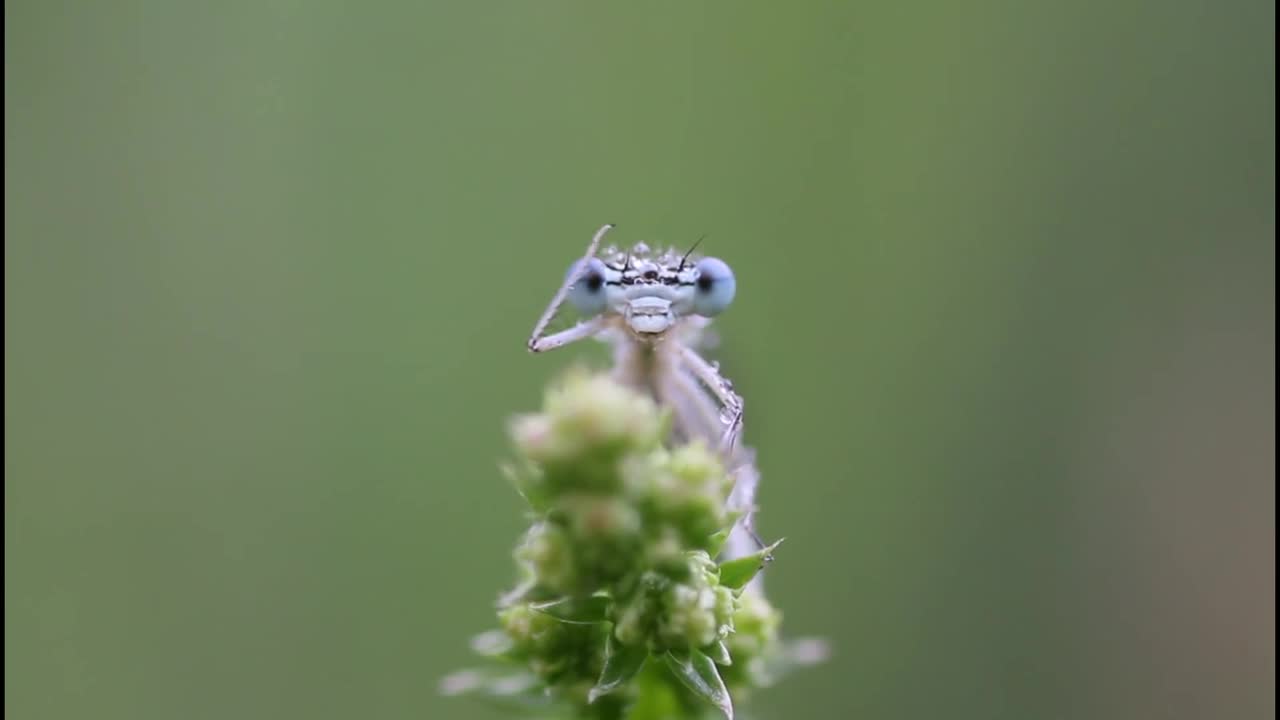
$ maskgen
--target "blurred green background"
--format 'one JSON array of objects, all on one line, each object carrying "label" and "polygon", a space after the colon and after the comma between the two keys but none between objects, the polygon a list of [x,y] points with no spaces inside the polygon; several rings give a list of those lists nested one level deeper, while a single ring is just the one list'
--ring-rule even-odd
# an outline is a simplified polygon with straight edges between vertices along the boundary
[{"label": "blurred green background", "polygon": [[719,322],[723,366],[749,401],[748,434],[764,469],[762,532],[790,539],[770,578],[790,634],[828,636],[834,658],[757,698],[757,718],[1258,718],[1274,716],[1275,7],[1271,2],[647,3],[23,2],[5,6],[5,709],[14,718],[494,718],[486,708],[436,695],[439,676],[472,663],[467,637],[493,624],[492,600],[514,578],[509,551],[523,525],[519,500],[498,474],[507,415],[538,406],[543,386],[568,364],[604,354],[582,346],[531,358],[523,341],[564,270],[601,223],[618,222],[613,240],[704,245],[736,268],[740,296]]}]

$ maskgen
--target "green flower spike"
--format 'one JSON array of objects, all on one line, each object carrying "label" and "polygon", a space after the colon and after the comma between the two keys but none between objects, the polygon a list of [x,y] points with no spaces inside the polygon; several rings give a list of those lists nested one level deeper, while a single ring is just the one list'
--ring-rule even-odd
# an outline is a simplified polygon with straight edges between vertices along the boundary
[{"label": "green flower spike", "polygon": [[824,652],[816,641],[788,645],[778,638],[780,615],[760,593],[743,589],[773,556],[779,542],[740,559],[714,561],[737,516],[724,507],[733,482],[714,452],[699,443],[668,449],[662,444],[669,431],[669,418],[649,399],[600,375],[574,372],[547,393],[543,412],[517,417],[510,428],[518,458],[506,471],[536,517],[514,553],[523,581],[499,603],[499,628],[475,638],[473,648],[492,663],[488,668],[455,673],[441,683],[444,693],[479,695],[533,717],[614,720],[672,720],[704,718],[711,714],[733,719],[733,701],[775,681],[785,670],[820,660]]}]

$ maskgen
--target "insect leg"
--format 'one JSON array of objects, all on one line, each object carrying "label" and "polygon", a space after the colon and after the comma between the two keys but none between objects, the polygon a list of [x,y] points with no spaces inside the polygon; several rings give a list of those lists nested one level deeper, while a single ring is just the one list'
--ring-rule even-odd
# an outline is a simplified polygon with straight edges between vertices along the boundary
[{"label": "insect leg", "polygon": [[537,353],[558,348],[571,343],[594,335],[604,327],[604,318],[596,317],[591,320],[577,325],[569,329],[546,336],[535,336],[530,339],[528,349],[532,352]]},{"label": "insect leg", "polygon": [[730,383],[720,374],[718,370],[700,356],[697,352],[686,346],[681,346],[680,351],[681,359],[686,367],[715,395],[722,407],[725,414],[733,422],[740,422],[740,415],[743,409],[743,399],[734,392]]},{"label": "insect leg", "polygon": [[663,395],[662,402],[672,407],[675,412],[677,426],[687,441],[699,438],[713,448],[719,439],[721,428],[717,406],[711,397],[683,367],[673,363],[662,375],[662,381],[659,385]]},{"label": "insect leg", "polygon": [[[615,226],[607,223],[595,233],[578,267],[578,272],[568,274],[562,284],[537,322],[528,342],[529,349],[535,353],[551,347],[537,347],[547,327],[563,302],[570,288],[579,280],[582,273],[586,270],[589,260],[594,257],[604,235]],[[552,347],[558,347],[581,337],[573,337]]]}]

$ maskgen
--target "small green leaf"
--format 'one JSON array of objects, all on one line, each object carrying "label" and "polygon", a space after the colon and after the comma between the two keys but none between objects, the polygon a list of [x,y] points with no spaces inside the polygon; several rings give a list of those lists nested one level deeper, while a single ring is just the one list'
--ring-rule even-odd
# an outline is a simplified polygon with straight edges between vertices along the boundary
[{"label": "small green leaf", "polygon": [[772,553],[784,540],[780,540],[760,550],[756,553],[732,560],[726,561],[720,565],[720,584],[734,589],[740,589],[746,586],[751,580],[772,558]]},{"label": "small green leaf", "polygon": [[723,641],[718,641],[704,648],[707,655],[713,659],[719,665],[724,666],[728,666],[732,665],[732,659],[728,649]]},{"label": "small green leaf", "polygon": [[547,500],[532,481],[537,475],[537,470],[526,460],[521,463],[522,467],[518,467],[510,462],[504,462],[499,465],[500,472],[512,487],[526,503],[535,516],[545,513],[548,508]]},{"label": "small green leaf", "polygon": [[552,601],[530,605],[532,609],[549,615],[565,623],[580,624],[591,624],[603,622],[607,619],[607,615],[611,602],[609,597],[601,595],[593,595],[587,598],[579,598],[567,597]]},{"label": "small green leaf", "polygon": [[731,528],[719,531],[710,536],[707,547],[708,553],[713,557],[719,555],[731,532]]},{"label": "small green leaf", "polygon": [[588,702],[593,703],[600,697],[614,691],[628,683],[640,670],[648,656],[648,650],[644,645],[624,646],[610,634],[607,641],[605,663],[600,678],[588,693]]},{"label": "small green leaf", "polygon": [[686,717],[690,714],[682,702],[684,694],[682,685],[671,682],[670,674],[663,662],[650,662],[644,664],[642,671],[634,678],[635,700],[625,715],[625,720],[672,720],[672,718]]},{"label": "small green leaf", "polygon": [[729,524],[729,526],[713,534],[709,538],[707,548],[708,553],[713,557],[719,556],[725,544],[745,515],[745,511],[727,511],[725,519]]},{"label": "small green leaf", "polygon": [[727,720],[733,720],[732,702],[714,661],[706,655],[696,651],[668,651],[664,657],[667,666],[686,687],[697,695],[709,701],[721,711]]}]

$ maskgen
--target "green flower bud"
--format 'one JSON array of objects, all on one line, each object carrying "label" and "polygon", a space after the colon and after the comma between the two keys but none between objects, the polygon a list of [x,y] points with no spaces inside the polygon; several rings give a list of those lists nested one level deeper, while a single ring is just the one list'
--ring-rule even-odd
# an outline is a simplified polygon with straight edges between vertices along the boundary
[{"label": "green flower bud", "polygon": [[735,629],[735,618],[738,602],[737,596],[731,589],[717,585],[714,589],[715,599],[715,607],[714,611],[717,622],[725,635]]},{"label": "green flower bud", "polygon": [[547,394],[544,413],[517,417],[512,423],[510,431],[515,445],[542,473],[537,479],[541,487],[537,494],[551,496],[576,491],[613,492],[620,488],[619,463],[630,454],[657,448],[665,431],[665,419],[650,399],[604,377],[574,373]]},{"label": "green flower bud", "polygon": [[658,573],[677,581],[686,579],[691,571],[685,548],[681,540],[680,534],[670,527],[661,526],[658,537],[651,539],[646,546],[646,562],[648,567]]},{"label": "green flower bud", "polygon": [[674,584],[663,597],[664,613],[658,625],[658,639],[661,646],[669,648],[700,647],[717,640],[717,624],[714,612],[716,598],[709,587],[685,584]]},{"label": "green flower bud", "polygon": [[670,526],[678,532],[682,543],[687,548],[707,548],[714,534],[727,524],[727,514],[724,507],[730,480],[717,460],[698,443],[680,449],[662,458],[655,458],[651,466],[626,465],[623,469],[627,490],[636,498],[650,527]]},{"label": "green flower bud", "polygon": [[638,512],[628,503],[620,499],[606,496],[575,496],[566,500],[560,507],[568,517],[571,528],[576,540],[586,543],[599,542],[610,542],[635,538],[639,536],[642,528],[642,521]]},{"label": "green flower bud", "polygon": [[592,678],[599,672],[603,660],[604,624],[588,624],[566,623],[545,612],[539,611],[529,604],[523,603],[505,608],[499,612],[499,620],[503,630],[511,640],[510,657],[523,659],[534,673],[545,678],[572,676],[584,679]]},{"label": "green flower bud", "polygon": [[633,592],[629,593],[625,602],[621,603],[616,613],[614,634],[622,644],[630,646],[647,645],[653,647],[651,640],[664,607],[661,598],[671,581],[659,573],[647,572],[642,575]]},{"label": "green flower bud", "polygon": [[516,558],[532,575],[536,585],[557,594],[571,593],[578,584],[579,574],[575,564],[572,541],[562,527],[546,522],[541,522],[530,528],[516,552]]},{"label": "green flower bud", "polygon": [[680,447],[671,452],[668,466],[671,472],[688,487],[717,497],[726,496],[731,488],[729,479],[718,457],[703,444],[698,442]]},{"label": "green flower bud", "polygon": [[636,567],[642,539],[642,519],[633,506],[621,499],[607,496],[578,495],[565,498],[559,507],[574,542],[577,573],[587,582],[597,587],[620,579]]},{"label": "green flower bud", "polygon": [[536,462],[543,462],[549,457],[556,457],[564,453],[562,449],[553,447],[552,423],[550,417],[544,414],[525,414],[516,416],[511,422],[509,431],[516,448],[525,456]]},{"label": "green flower bud", "polygon": [[759,593],[744,593],[737,600],[737,608],[733,615],[733,619],[735,632],[726,640],[735,662],[739,659],[746,661],[763,655],[777,642],[779,626],[781,622],[781,613],[777,610]]},{"label": "green flower bud", "polygon": [[513,652],[525,655],[535,655],[553,644],[552,636],[557,629],[558,622],[549,615],[537,611],[523,603],[502,609],[499,613],[499,619],[501,626],[513,642]]},{"label": "green flower bud", "polygon": [[577,373],[569,375],[563,385],[547,394],[545,407],[553,428],[553,435],[564,442],[559,447],[572,447],[571,441],[576,442],[577,448],[612,447],[620,453],[627,450],[651,449],[660,443],[664,428],[662,418],[652,400],[601,375],[592,376]]},{"label": "green flower bud", "polygon": [[732,592],[719,586],[716,565],[704,551],[686,553],[682,569],[661,592],[661,614],[657,619],[655,636],[651,638],[651,645],[660,648],[699,648],[723,639],[732,631],[734,602]]}]

